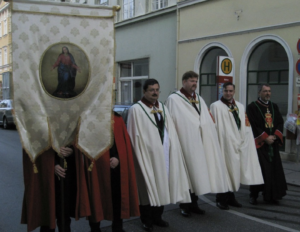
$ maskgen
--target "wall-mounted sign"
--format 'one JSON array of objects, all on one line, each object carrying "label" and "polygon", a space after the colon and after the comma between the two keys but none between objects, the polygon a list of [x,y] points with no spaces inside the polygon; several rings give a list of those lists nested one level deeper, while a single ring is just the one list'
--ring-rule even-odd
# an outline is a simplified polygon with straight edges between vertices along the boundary
[{"label": "wall-mounted sign", "polygon": [[296,64],[296,70],[299,75],[300,75],[300,59],[299,59]]},{"label": "wall-mounted sign", "polygon": [[300,54],[300,39],[298,39],[297,46],[298,53]]},{"label": "wall-mounted sign", "polygon": [[233,65],[234,61],[233,58],[222,56],[218,56],[217,59],[217,76],[233,76]]}]

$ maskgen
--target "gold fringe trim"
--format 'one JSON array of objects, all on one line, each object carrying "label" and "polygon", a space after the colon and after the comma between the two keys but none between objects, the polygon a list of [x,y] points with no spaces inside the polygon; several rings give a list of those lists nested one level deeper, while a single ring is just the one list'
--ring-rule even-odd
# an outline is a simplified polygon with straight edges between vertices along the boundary
[{"label": "gold fringe trim", "polygon": [[37,167],[35,163],[33,163],[33,170],[36,175],[38,172],[38,171]]},{"label": "gold fringe trim", "polygon": [[82,15],[66,14],[62,13],[46,12],[41,12],[43,11],[38,12],[22,10],[12,9],[13,12],[21,13],[25,14],[42,15],[51,15],[55,16],[70,17],[88,18],[92,18],[96,19],[103,18],[114,18],[114,14],[113,14],[110,16],[106,16]]},{"label": "gold fringe trim", "polygon": [[66,168],[68,167],[66,159],[64,157],[64,169],[68,169]]},{"label": "gold fringe trim", "polygon": [[88,171],[90,171],[91,172],[93,168],[94,162],[94,160],[93,160],[90,165],[88,169]]}]

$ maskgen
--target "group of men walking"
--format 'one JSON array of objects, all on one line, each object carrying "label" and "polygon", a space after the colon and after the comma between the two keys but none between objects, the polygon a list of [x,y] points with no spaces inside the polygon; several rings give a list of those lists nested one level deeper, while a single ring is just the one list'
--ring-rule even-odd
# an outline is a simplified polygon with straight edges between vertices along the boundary
[{"label": "group of men walking", "polygon": [[[92,232],[100,231],[100,221],[104,219],[113,220],[113,231],[124,231],[122,225],[122,219],[140,215],[143,228],[147,231],[152,231],[154,226],[168,227],[169,223],[162,219],[164,205],[180,203],[180,213],[187,218],[193,214],[205,214],[204,210],[200,209],[198,205],[198,196],[209,193],[216,193],[216,205],[223,210],[228,210],[229,206],[242,207],[233,194],[239,190],[240,184],[250,185],[250,203],[256,205],[259,191],[263,191],[264,200],[274,204],[286,194],[287,189],[278,147],[282,144],[283,120],[276,104],[270,101],[271,91],[269,85],[262,85],[259,91],[259,99],[247,106],[247,115],[242,104],[234,100],[235,86],[231,83],[225,83],[223,87],[223,97],[208,108],[201,96],[195,92],[198,81],[198,74],[190,70],[182,76],[182,88],[168,97],[165,104],[158,101],[160,90],[159,82],[154,79],[147,79],[143,87],[144,97],[129,109],[127,129],[119,116],[114,116],[115,122],[114,133],[115,143],[108,153],[96,161],[92,171],[88,172],[83,168],[91,165],[89,160],[80,158],[80,152],[75,148],[63,152],[68,157],[73,155],[77,172],[74,176],[77,196],[74,202],[76,209],[70,210],[76,212],[75,217],[89,216],[89,220]],[[37,178],[33,184],[28,173],[25,177],[25,193],[23,207],[23,223],[32,223],[43,228],[54,229],[52,206],[54,193],[46,197],[40,192],[37,199],[42,205],[38,209],[42,211],[52,209],[49,217],[41,218],[33,222],[29,220],[34,216],[32,204],[33,189],[37,190],[41,182]],[[55,166],[55,173],[62,178],[66,178],[65,171],[56,166],[49,154],[42,159],[50,159],[49,170]],[[24,174],[29,162],[24,155]],[[50,180],[55,185],[54,177],[43,177]],[[69,213],[66,217],[75,216]],[[61,222],[57,220],[59,228]],[[69,228],[71,223],[67,222]],[[49,203],[44,202],[50,199]]]}]

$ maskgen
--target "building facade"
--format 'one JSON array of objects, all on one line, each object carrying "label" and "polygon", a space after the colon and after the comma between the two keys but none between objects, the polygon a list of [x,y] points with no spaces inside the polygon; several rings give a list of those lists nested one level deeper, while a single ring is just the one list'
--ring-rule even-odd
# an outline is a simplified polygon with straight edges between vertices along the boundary
[{"label": "building facade", "polygon": [[[9,3],[5,2],[2,0],[0,2],[0,77],[1,87],[3,83],[3,73],[10,72],[11,72],[11,65],[12,61],[11,52],[11,39],[10,18],[10,14]],[[2,86],[0,89],[0,101],[3,97]]]},{"label": "building facade", "polygon": [[[177,65],[178,69],[177,86],[181,84],[180,76],[187,70],[193,70],[200,74],[198,91],[206,101],[208,105],[217,100],[216,56],[227,56],[234,59],[233,72],[233,81],[236,86],[235,98],[245,106],[257,99],[258,87],[260,83],[268,83],[272,89],[272,100],[278,104],[282,115],[285,117],[287,113],[291,113],[297,110],[297,96],[300,89],[294,85],[297,75],[295,68],[296,62],[300,57],[297,50],[297,42],[299,38],[300,22],[297,10],[300,5],[300,1],[292,0],[287,4],[279,0],[267,0],[263,1],[255,0],[250,1],[244,0],[225,0],[221,1],[201,0],[186,0],[178,2],[178,52]],[[295,145],[287,140],[283,149],[287,155],[295,150]]]}]

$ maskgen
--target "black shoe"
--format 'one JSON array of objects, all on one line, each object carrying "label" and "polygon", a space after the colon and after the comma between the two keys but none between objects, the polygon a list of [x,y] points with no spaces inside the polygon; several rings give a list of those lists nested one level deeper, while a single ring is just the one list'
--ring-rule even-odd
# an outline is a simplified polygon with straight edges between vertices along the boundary
[{"label": "black shoe", "polygon": [[217,201],[216,206],[222,210],[229,210],[229,206],[225,203],[218,202]]},{"label": "black shoe", "polygon": [[155,220],[154,223],[154,225],[156,225],[160,227],[168,227],[169,225],[169,223],[168,222],[163,220],[164,219],[158,219],[160,220]]},{"label": "black shoe", "polygon": [[232,200],[228,201],[228,203],[231,207],[232,206],[240,208],[242,207],[242,203],[241,205],[235,198]]},{"label": "black shoe", "polygon": [[198,207],[192,207],[190,210],[192,213],[204,215],[205,213],[205,211],[201,209],[197,206]]},{"label": "black shoe", "polygon": [[253,205],[257,205],[258,204],[256,198],[252,197],[251,198],[250,196],[249,203]]},{"label": "black shoe", "polygon": [[145,231],[149,231],[149,232],[153,231],[153,226],[148,224],[143,224],[143,228]]},{"label": "black shoe", "polygon": [[112,232],[127,232],[125,230],[121,229],[119,230],[112,230]]},{"label": "black shoe", "polygon": [[277,200],[272,200],[274,199],[270,200],[266,200],[264,199],[265,202],[269,204],[273,204],[278,205],[279,203],[279,201]]},{"label": "black shoe", "polygon": [[190,217],[191,215],[190,211],[186,209],[180,209],[180,212],[182,216],[186,217]]},{"label": "black shoe", "polygon": [[91,229],[91,232],[101,232],[101,229],[99,228],[95,229]]},{"label": "black shoe", "polygon": [[271,200],[271,203],[274,204],[278,205],[279,203],[279,201],[277,200]]}]

